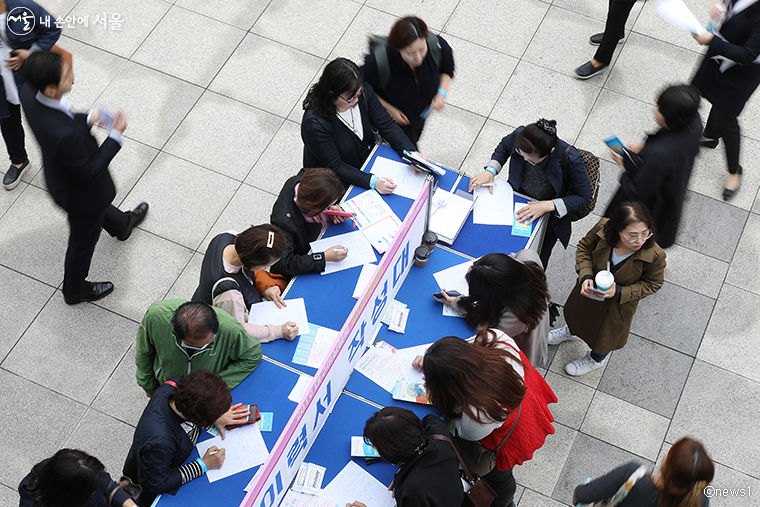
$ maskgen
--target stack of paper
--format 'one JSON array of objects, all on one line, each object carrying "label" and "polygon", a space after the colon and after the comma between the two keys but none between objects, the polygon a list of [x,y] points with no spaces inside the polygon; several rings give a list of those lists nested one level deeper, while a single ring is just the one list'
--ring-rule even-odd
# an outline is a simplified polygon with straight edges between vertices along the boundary
[{"label": "stack of paper", "polygon": [[349,461],[342,471],[324,488],[323,494],[334,500],[337,505],[342,506],[358,501],[372,507],[396,507],[396,502],[388,488],[363,469],[353,461]]},{"label": "stack of paper", "polygon": [[473,208],[475,201],[467,199],[438,188],[434,194],[431,204],[431,212],[429,225],[428,229],[437,234],[439,241],[451,245],[455,240],[470,213]]},{"label": "stack of paper", "polygon": [[318,368],[327,356],[339,332],[328,328],[310,324],[309,332],[304,332],[300,335],[297,347],[291,362],[296,364],[305,365],[314,368]]},{"label": "stack of paper", "polygon": [[478,224],[512,226],[513,220],[512,212],[513,206],[513,190],[511,186],[508,182],[501,180],[495,180],[492,187],[493,194],[488,187],[482,187],[473,191],[473,194],[476,198],[473,214],[473,223]]},{"label": "stack of paper", "polygon": [[285,300],[286,306],[279,309],[273,301],[265,301],[252,305],[249,314],[248,322],[253,324],[262,325],[274,324],[277,325],[282,325],[288,322],[295,322],[299,329],[299,333],[306,333],[310,330],[303,297],[290,300]]},{"label": "stack of paper", "polygon": [[413,167],[409,164],[398,162],[382,157],[377,157],[372,167],[373,173],[381,177],[390,179],[396,184],[396,188],[392,194],[411,199],[416,199],[425,183],[425,174],[421,171],[416,173]]},{"label": "stack of paper", "polygon": [[376,262],[377,259],[371,245],[362,233],[358,231],[348,233],[321,239],[310,243],[312,252],[323,252],[338,245],[340,245],[348,249],[348,255],[343,261],[337,262],[326,262],[326,266],[323,275],[366,264]]},{"label": "stack of paper", "polygon": [[354,221],[369,243],[381,254],[387,250],[401,225],[401,221],[378,193],[374,190],[367,190],[361,194],[341,204],[342,209],[355,214]]},{"label": "stack of paper", "polygon": [[209,439],[202,442],[198,442],[196,446],[199,454],[202,457],[210,447],[215,446],[220,449],[225,448],[225,459],[223,465],[220,469],[209,469],[206,475],[210,483],[254,467],[263,464],[268,456],[269,452],[261,435],[259,427],[255,424],[250,424],[233,431],[227,432],[225,440],[222,440],[220,436]]}]

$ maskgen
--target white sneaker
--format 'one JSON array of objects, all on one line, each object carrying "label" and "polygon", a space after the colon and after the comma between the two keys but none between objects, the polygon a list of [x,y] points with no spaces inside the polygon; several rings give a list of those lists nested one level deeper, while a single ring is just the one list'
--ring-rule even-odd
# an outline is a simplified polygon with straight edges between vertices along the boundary
[{"label": "white sneaker", "polygon": [[567,325],[564,326],[564,327],[550,331],[548,337],[548,345],[557,345],[565,341],[577,340],[581,339],[579,337],[571,334]]},{"label": "white sneaker", "polygon": [[565,365],[565,370],[569,375],[576,376],[580,376],[588,373],[603,366],[606,359],[601,362],[597,362],[591,357],[590,352],[581,358],[569,363]]}]

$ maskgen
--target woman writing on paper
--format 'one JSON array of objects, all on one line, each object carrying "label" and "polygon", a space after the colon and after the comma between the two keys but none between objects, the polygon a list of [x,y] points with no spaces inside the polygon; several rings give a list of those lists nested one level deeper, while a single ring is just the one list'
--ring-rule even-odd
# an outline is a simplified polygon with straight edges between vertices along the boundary
[{"label": "woman writing on paper", "polygon": [[424,21],[416,17],[406,17],[399,20],[393,25],[385,43],[378,44],[365,58],[365,64],[360,68],[367,83],[371,84],[382,104],[391,116],[399,125],[412,143],[417,144],[424,126],[426,118],[432,109],[439,110],[443,109],[454,72],[454,62],[452,49],[440,35],[430,34]]},{"label": "woman writing on paper", "polygon": [[371,85],[367,84],[356,64],[344,58],[337,58],[328,64],[318,82],[311,87],[303,104],[304,112],[301,127],[301,133],[304,144],[303,164],[305,168],[328,167],[334,171],[346,187],[350,185],[374,189],[383,194],[391,194],[397,185],[390,179],[360,170],[375,146],[377,131],[399,154],[405,150],[412,152],[417,150],[398,125],[390,116],[378,99]]},{"label": "woman writing on paper", "polygon": [[529,224],[546,214],[548,221],[540,253],[541,261],[545,270],[554,246],[558,238],[566,249],[571,233],[571,218],[569,214],[590,205],[593,195],[590,183],[579,152],[571,148],[567,154],[566,168],[562,162],[569,145],[557,137],[556,121],[541,119],[535,123],[519,128],[501,140],[484,170],[470,180],[469,191],[491,182],[510,158],[508,181],[514,190],[536,200],[529,202],[517,215],[518,220]]},{"label": "woman writing on paper", "polygon": [[[449,436],[446,424],[432,414],[426,415],[422,421],[410,410],[392,406],[381,409],[366,420],[363,436],[373,446],[384,461],[399,466],[391,486],[397,507],[437,506],[444,507],[461,507],[464,495],[459,469],[459,462],[451,443],[429,438],[433,434]],[[360,501],[356,501],[349,505],[356,507],[367,507]]]},{"label": "woman writing on paper", "polygon": [[499,329],[514,339],[532,365],[541,366],[545,363],[548,355],[549,316],[547,310],[547,303],[549,296],[546,279],[538,253],[529,249],[525,249],[515,254],[507,255],[500,253],[488,254],[475,261],[465,276],[469,286],[469,295],[453,298],[442,292],[448,303],[464,316],[469,325],[476,331],[491,328]]},{"label": "woman writing on paper", "polygon": [[223,309],[243,325],[248,333],[263,344],[283,337],[292,341],[298,334],[298,328],[294,322],[287,322],[281,325],[259,325],[248,323],[248,313],[252,305],[262,301],[262,297],[266,297],[280,308],[286,305],[280,296],[287,285],[282,275],[270,275],[266,270],[279,260],[285,252],[287,241],[277,228],[268,224],[253,226],[240,233],[229,231],[215,236],[210,242],[203,259],[198,286],[191,300],[205,303]]},{"label": "woman writing on paper", "polygon": [[[422,368],[431,403],[439,412],[454,421],[457,435],[463,447],[474,447],[478,445],[495,452],[495,467],[482,477],[498,495],[492,505],[502,507],[513,505],[516,483],[511,468],[532,458],[535,451],[543,446],[547,435],[554,433],[553,416],[546,405],[557,402],[557,398],[544,379],[527,360],[512,339],[500,330],[484,329],[475,337],[466,341],[453,336],[440,339],[428,348],[422,360]],[[416,358],[415,365],[419,364],[420,358]]]},{"label": "woman writing on paper", "polygon": [[282,256],[270,269],[271,273],[279,274],[289,278],[299,274],[310,273],[319,273],[324,271],[326,262],[340,262],[348,256],[348,249],[340,245],[335,245],[323,252],[313,252],[309,254],[311,241],[315,241],[330,222],[339,223],[346,219],[338,216],[329,216],[323,212],[328,209],[341,210],[336,204],[345,193],[345,188],[332,170],[324,168],[313,168],[300,172],[286,181],[274,205],[271,215],[271,223],[279,227],[287,242]]}]

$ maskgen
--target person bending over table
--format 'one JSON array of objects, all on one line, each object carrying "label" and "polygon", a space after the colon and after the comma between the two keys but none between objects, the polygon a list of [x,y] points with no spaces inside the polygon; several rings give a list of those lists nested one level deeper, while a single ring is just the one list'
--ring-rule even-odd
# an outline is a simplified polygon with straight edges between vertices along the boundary
[{"label": "person bending over table", "polygon": [[[394,497],[398,507],[434,506],[441,507],[459,507],[462,503],[464,493],[459,471],[459,461],[452,446],[449,442],[428,438],[431,434],[450,436],[446,424],[434,415],[428,414],[422,421],[411,411],[403,408],[392,406],[381,409],[366,420],[363,436],[375,448],[383,461],[399,467],[389,488],[393,490]],[[356,507],[367,507],[360,501],[356,501],[349,505]]]},{"label": "person bending over table", "polygon": [[104,466],[97,458],[79,450],[65,448],[58,451],[50,458],[45,459],[34,466],[31,471],[21,482],[18,487],[20,498],[19,507],[132,507],[136,505],[127,493],[107,473]]},{"label": "person bending over table", "polygon": [[547,405],[558,401],[548,384],[529,362],[511,338],[499,330],[484,329],[469,341],[451,336],[438,340],[427,349],[423,358],[417,357],[413,364],[418,367],[421,363],[431,404],[442,414],[454,420],[457,435],[461,440],[476,442],[491,450],[496,450],[496,467],[482,477],[499,496],[491,503],[495,507],[514,506],[513,497],[516,490],[516,483],[511,468],[532,458],[535,451],[543,446],[547,435],[556,432],[552,424],[554,419]]},{"label": "person bending over table", "polygon": [[266,270],[280,259],[285,251],[287,241],[278,228],[268,224],[251,227],[241,233],[230,231],[215,236],[210,242],[203,259],[198,286],[191,300],[208,304],[222,309],[234,317],[244,327],[247,332],[261,343],[267,343],[283,337],[291,341],[298,335],[298,328],[295,322],[287,322],[281,325],[259,325],[248,322],[248,314],[252,305],[262,301],[262,297],[266,297],[280,308],[287,306],[280,295],[287,285],[282,275],[270,275]]},{"label": "person bending over table", "polygon": [[[556,345],[565,341],[581,339],[592,349],[579,359],[566,364],[565,370],[569,375],[580,376],[603,366],[609,353],[625,346],[631,325],[639,300],[658,291],[663,286],[666,263],[666,254],[656,242],[656,231],[650,215],[645,206],[637,202],[622,202],[609,219],[605,218],[595,225],[577,245],[576,258],[577,281],[564,306],[564,314],[567,326],[549,332],[549,345]],[[608,268],[615,278],[609,290],[596,292],[595,277],[599,271],[604,270]]]},{"label": "person bending over table", "polygon": [[452,49],[442,36],[429,33],[428,28],[424,21],[416,17],[406,17],[397,21],[393,26],[387,38],[387,42],[366,55],[361,71],[366,81],[371,84],[382,104],[391,116],[399,125],[412,143],[417,144],[424,126],[426,117],[432,109],[439,110],[444,108],[449,86],[454,74],[454,62]]},{"label": "person bending over table", "polygon": [[159,494],[168,493],[174,495],[180,486],[205,474],[208,470],[221,468],[225,458],[225,448],[210,447],[203,456],[182,466],[191,453],[203,429],[215,423],[231,407],[232,397],[225,381],[221,377],[206,370],[198,370],[183,377],[173,376],[156,390],[138,422],[131,447],[125,462],[123,472],[124,477],[142,489],[136,500],[137,506],[149,507]]},{"label": "person bending over table", "polygon": [[571,220],[569,214],[589,205],[593,196],[591,186],[579,152],[573,148],[569,150],[566,169],[562,167],[562,160],[569,144],[557,137],[556,121],[541,119],[535,123],[519,128],[502,139],[484,170],[470,180],[469,191],[491,182],[510,158],[508,181],[514,190],[536,200],[520,210],[517,216],[521,222],[531,223],[547,213],[548,221],[539,257],[545,270],[557,239],[567,248],[571,233]]},{"label": "person bending over table", "polygon": [[449,296],[442,290],[448,304],[464,316],[468,324],[476,331],[489,328],[499,329],[512,337],[532,365],[543,366],[548,356],[549,315],[547,311],[549,295],[546,279],[539,256],[534,250],[524,249],[517,253],[509,255],[498,253],[488,254],[475,261],[465,276],[469,286],[469,295],[455,298]]},{"label": "person bending over table", "polygon": [[337,244],[323,252],[314,252],[310,254],[310,242],[315,241],[330,222],[337,223],[343,222],[346,218],[335,216],[329,216],[323,212],[328,209],[341,210],[336,204],[345,193],[345,189],[336,175],[331,169],[321,168],[311,168],[300,172],[286,181],[274,205],[271,215],[271,223],[279,227],[288,242],[283,255],[270,269],[271,273],[283,275],[289,278],[304,273],[319,273],[325,270],[326,262],[340,262],[348,256],[348,249]]},{"label": "person bending over table", "polygon": [[304,168],[325,167],[332,168],[345,186],[353,185],[377,190],[380,194],[391,194],[396,186],[391,179],[365,172],[360,169],[369,156],[376,142],[376,130],[400,154],[404,149],[414,153],[415,147],[379,101],[371,85],[367,84],[356,64],[345,58],[337,58],[328,64],[318,82],[311,87],[303,104],[304,112],[301,127],[301,135],[304,143],[303,164]]}]

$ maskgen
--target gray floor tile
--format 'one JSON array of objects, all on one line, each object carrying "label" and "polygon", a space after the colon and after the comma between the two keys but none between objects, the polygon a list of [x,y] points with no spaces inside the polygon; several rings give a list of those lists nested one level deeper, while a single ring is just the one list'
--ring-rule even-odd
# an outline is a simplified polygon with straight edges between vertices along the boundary
[{"label": "gray floor tile", "polygon": [[569,378],[550,371],[546,376],[547,381],[557,397],[559,401],[555,404],[549,406],[550,409],[557,422],[574,429],[579,429],[586,415],[589,406],[594,395],[594,389]]},{"label": "gray floor tile", "polygon": [[756,382],[701,361],[696,360],[667,435],[667,442],[673,442],[686,435],[701,441],[713,459],[733,469],[756,478],[760,476],[760,444],[756,437],[760,430],[760,426],[754,410],[748,410],[748,407],[756,407],[760,399],[760,385]]},{"label": "gray floor tile", "polygon": [[99,99],[114,109],[122,109],[127,113],[128,126],[124,134],[128,137],[157,148],[161,148],[193,106],[202,93],[202,89],[194,85],[129,61]]},{"label": "gray floor tile", "polygon": [[425,0],[366,0],[365,5],[393,14],[397,17],[410,16],[415,16],[419,17],[425,21],[429,28],[437,31],[443,28],[445,23],[450,17],[459,3],[457,0],[440,0],[433,2]]},{"label": "gray floor tile", "polygon": [[287,116],[293,107],[293,102],[304,93],[308,84],[315,75],[322,62],[319,58],[263,38],[249,33],[211,84],[209,89],[283,117]]},{"label": "gray floor tile", "polygon": [[201,267],[207,243],[201,245],[200,252],[195,252],[188,265],[184,268],[182,272],[163,299],[183,299],[190,300],[198,285]]},{"label": "gray floor tile", "polygon": [[605,214],[606,209],[620,186],[619,180],[622,175],[622,169],[615,163],[601,158],[602,155],[609,157],[607,150],[599,148],[592,151],[595,155],[600,156],[600,186],[596,204],[593,213],[601,217]]},{"label": "gray floor tile", "polygon": [[760,294],[760,275],[757,269],[760,259],[758,254],[760,251],[760,217],[754,214],[750,214],[747,221],[743,232],[726,277],[726,282],[756,294]]},{"label": "gray floor tile", "polygon": [[19,495],[18,491],[14,488],[3,485],[0,485],[0,505],[13,506],[19,502]]},{"label": "gray floor tile", "polygon": [[[157,149],[129,138],[123,138],[121,149],[109,165],[109,171],[116,186],[117,194],[113,201],[114,206],[121,208],[121,204],[150,165],[155,159],[159,152]],[[107,138],[107,132],[103,129],[95,128],[92,132],[101,144]],[[129,207],[122,210],[128,211]]]},{"label": "gray floor tile", "polygon": [[591,436],[580,433],[577,438],[552,497],[557,500],[570,504],[575,487],[582,483],[588,477],[595,478],[605,474],[614,468],[633,461],[648,466],[650,471],[654,463]]},{"label": "gray floor tile", "polygon": [[238,190],[209,232],[199,249],[201,253],[205,252],[206,247],[213,237],[220,233],[232,230],[240,232],[253,225],[259,225],[269,223],[272,208],[277,197],[271,194],[249,185],[243,184]]},{"label": "gray floor tile", "polygon": [[667,282],[662,287],[656,294],[646,297],[639,304],[631,326],[631,332],[665,346],[679,351],[693,357],[698,347],[713,310],[715,300]]},{"label": "gray floor tile", "polygon": [[623,400],[667,418],[671,418],[677,405],[692,364],[693,358],[631,334],[626,346],[611,357],[599,386],[599,390],[616,398]]},{"label": "gray floor tile", "polygon": [[742,134],[755,140],[760,141],[760,100],[756,98],[749,100],[741,114],[740,125],[742,129]]},{"label": "gray floor tile", "polygon": [[716,304],[714,312],[703,338],[697,358],[760,383],[760,344],[757,339],[760,334],[760,323],[757,318],[757,310],[760,299],[759,295],[725,284]]},{"label": "gray floor tile", "polygon": [[711,498],[711,503],[722,506],[731,507],[745,507],[760,490],[760,480],[737,471],[718,463],[714,463],[715,467],[715,475],[711,486],[714,487],[710,490]]},{"label": "gray floor tile", "polygon": [[[469,176],[473,176],[483,171],[485,164],[490,160],[491,156],[503,137],[507,136],[522,124],[511,126],[489,119],[487,119],[477,136],[468,153],[462,166],[462,170]],[[503,168],[498,178],[508,181],[508,163],[507,167]]]},{"label": "gray floor tile", "polygon": [[[256,163],[244,182],[278,196],[286,179],[297,174],[303,165],[303,144],[300,125],[294,123],[290,121],[285,121],[277,132]],[[269,214],[265,218],[269,220]]]},{"label": "gray floor tile", "polygon": [[125,201],[125,207],[133,207],[143,200],[151,204],[151,210],[141,228],[192,249],[196,249],[240,184],[227,177],[162,152],[151,165]]},{"label": "gray floor tile", "polygon": [[[296,123],[300,125],[302,121],[303,113],[304,115],[303,103],[309,91],[313,85],[317,83],[323,72],[327,64],[334,59],[342,56],[339,52],[334,52],[336,56],[331,56],[331,59],[322,61],[318,70],[312,77],[308,85],[303,88],[303,91],[300,97],[292,108],[287,116],[287,119],[292,122]],[[361,65],[363,62],[363,57],[357,60],[353,60],[357,65]]]},{"label": "gray floor tile", "polygon": [[[714,258],[728,262],[732,259],[742,231],[748,212],[693,192],[687,191],[680,225],[676,243]],[[732,227],[704,227],[707,223],[720,224],[732,224]]]},{"label": "gray floor tile", "polygon": [[207,90],[171,138],[164,149],[170,153],[240,181],[247,176],[253,165],[270,142],[283,122],[281,118]]},{"label": "gray floor tile", "polygon": [[466,147],[472,144],[485,122],[486,118],[450,105],[441,111],[429,116],[424,130],[418,144],[419,151],[431,160],[453,170],[459,170],[469,151]]},{"label": "gray floor tile", "polygon": [[[518,58],[522,56],[528,44],[534,36],[548,9],[549,5],[537,0],[527,0],[523,2],[513,3],[509,9],[494,9],[492,3],[486,0],[461,0],[445,27],[446,32],[458,37],[496,50]],[[504,29],[509,26],[509,37],[504,37]]]},{"label": "gray floor tile", "polygon": [[[452,47],[455,63],[454,78],[450,87],[448,103],[483,116],[488,116],[499,98],[499,95],[509,80],[518,62],[516,58],[494,51],[487,49],[467,41],[444,33],[443,35]],[[524,117],[519,120],[524,122]]]},{"label": "gray floor tile", "polygon": [[[594,0],[554,0],[553,5],[590,17],[602,22],[602,24],[597,31],[602,32],[604,28],[604,22],[606,19],[608,11],[608,4]],[[630,30],[633,26],[642,8],[642,3],[636,2],[633,7],[626,23],[626,31]],[[587,33],[586,38],[590,37],[594,33]]]},{"label": "gray floor tile", "polygon": [[102,24],[91,24],[86,28],[80,25],[70,29],[64,28],[66,35],[86,43],[126,58],[130,57],[154,28],[169,9],[171,4],[149,0],[136,0],[128,2],[117,0],[81,0],[72,11],[72,15],[79,17],[88,16],[93,21],[98,14],[102,17],[106,12],[110,23],[114,14],[119,14],[122,21],[120,29],[114,29],[114,25],[110,24],[106,27]]},{"label": "gray floor tile", "polygon": [[577,436],[578,432],[560,424],[555,424],[555,433],[548,436],[543,446],[537,450],[531,460],[515,467],[513,471],[516,480],[525,487],[545,495],[551,495],[554,489]]},{"label": "gray floor tile", "polygon": [[4,452],[4,465],[0,470],[0,482],[14,488],[36,463],[54,454],[61,446],[85,412],[86,407],[72,400],[0,368],[0,384],[4,387],[0,392],[0,406],[4,407],[1,419],[4,429],[0,437],[0,448],[6,450],[13,449],[13,452]]},{"label": "gray floor tile", "polygon": [[368,52],[368,34],[387,35],[393,25],[397,21],[397,17],[381,10],[363,5],[330,53],[328,60],[332,60],[338,57],[348,58],[360,66],[364,63],[365,56]]},{"label": "gray floor tile", "polygon": [[522,495],[519,502],[516,504],[525,507],[560,507],[565,505],[570,502],[559,502],[529,489],[526,489]]},{"label": "gray floor tile", "polygon": [[545,68],[522,61],[515,70],[492,113],[492,118],[507,124],[527,124],[535,122],[540,118],[557,119],[557,128],[558,136],[570,144],[574,143],[601,90],[592,84],[578,80]]},{"label": "gray floor tile", "polygon": [[113,371],[135,337],[137,324],[92,304],[84,303],[71,307],[65,304],[62,297],[55,296],[45,306],[13,350],[2,363],[2,367],[41,385],[86,404],[91,403]]},{"label": "gray floor tile", "polygon": [[149,400],[136,381],[135,347],[134,343],[127,352],[92,404],[92,408],[132,426],[136,426],[143,411]]},{"label": "gray floor tile", "polygon": [[[656,3],[647,3],[645,2],[637,19],[633,28],[637,33],[689,50],[696,51],[705,47],[699,46],[688,31],[676,29],[661,17],[656,10]],[[685,0],[684,3],[695,15],[697,19],[704,23],[709,17],[708,9],[709,5],[697,0]]]},{"label": "gray floor tile", "polygon": [[121,476],[124,463],[130,448],[134,432],[134,427],[89,408],[84,416],[66,442],[63,447],[80,449],[98,458],[104,465],[107,471],[115,481]]},{"label": "gray floor tile", "polygon": [[203,15],[246,30],[250,29],[270,2],[272,0],[237,0],[233,2],[226,0],[176,0],[175,5],[194,11]]},{"label": "gray floor tile", "polygon": [[[0,219],[8,210],[12,205],[22,194],[27,187],[29,183],[25,183],[22,179],[22,181],[14,190],[10,191],[5,191],[2,193],[0,193]],[[1,173],[4,178],[5,171]]]},{"label": "gray floor tile", "polygon": [[[314,9],[312,3],[308,0],[292,0],[288,1],[274,0],[269,5],[253,26],[251,32],[323,58],[327,57],[362,6],[349,0],[320,0],[319,9]],[[319,37],[313,37],[313,26],[320,26]]]},{"label": "gray floor tile", "polygon": [[513,501],[517,504],[519,504],[519,502],[526,489],[518,484],[514,497],[513,496],[514,500]]},{"label": "gray floor tile", "polygon": [[587,344],[581,340],[566,342],[556,346],[550,346],[558,349],[549,369],[549,370],[569,379],[573,379],[586,385],[596,389],[609,362],[609,359],[605,365],[600,368],[582,376],[573,377],[567,374],[564,369],[566,364],[582,357],[590,350]]},{"label": "gray floor tile", "polygon": [[0,320],[3,324],[3,331],[0,335],[0,362],[4,359],[21,337],[38,314],[40,310],[55,292],[55,288],[4,267],[0,267]]},{"label": "gray floor tile", "polygon": [[68,235],[66,215],[52,200],[47,192],[29,185],[8,210],[0,223],[0,242],[3,246],[0,250],[0,264],[57,287],[62,282],[64,257],[67,245]]},{"label": "gray floor tile", "polygon": [[245,31],[222,22],[213,20],[189,10],[173,6],[163,18],[133,56],[131,60],[203,87],[207,87],[245,35]]},{"label": "gray floor tile", "polygon": [[667,248],[667,267],[665,275],[666,281],[715,299],[717,298],[729,267],[728,263],[704,255],[699,252],[676,245]]},{"label": "gray floor tile", "polygon": [[[571,245],[565,250],[560,243],[556,243],[552,252],[546,272],[547,280],[551,301],[561,305],[565,303],[575,285],[577,278],[575,271],[575,259],[576,247]],[[560,318],[564,324],[564,317],[560,308]],[[554,327],[561,327],[558,324]]]}]

